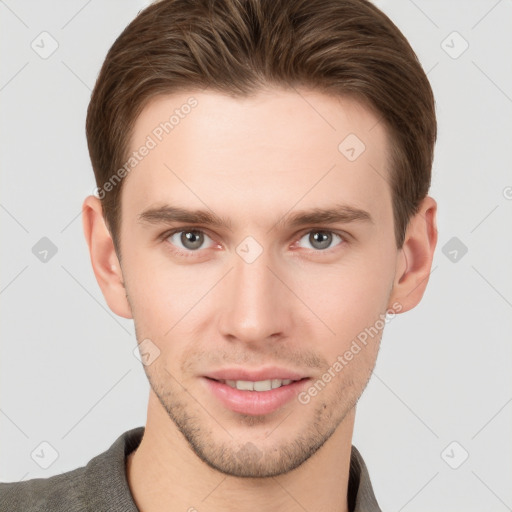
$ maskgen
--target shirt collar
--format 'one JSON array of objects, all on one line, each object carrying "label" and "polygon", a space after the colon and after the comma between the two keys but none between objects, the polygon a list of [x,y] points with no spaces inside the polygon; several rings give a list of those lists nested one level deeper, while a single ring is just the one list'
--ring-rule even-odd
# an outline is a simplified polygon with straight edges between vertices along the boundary
[{"label": "shirt collar", "polygon": [[382,512],[375,497],[367,467],[360,453],[354,445],[352,446],[349,475],[348,492],[348,506],[350,512]]},{"label": "shirt collar", "polygon": [[[146,427],[140,426],[121,434],[108,450],[90,460],[85,469],[84,493],[86,497],[86,502],[90,511],[107,510],[114,512],[139,512],[134,502],[128,483],[126,473],[126,457],[139,446]],[[349,475],[348,492],[348,502],[349,512],[382,512],[375,497],[366,465],[359,451],[352,444]]]}]

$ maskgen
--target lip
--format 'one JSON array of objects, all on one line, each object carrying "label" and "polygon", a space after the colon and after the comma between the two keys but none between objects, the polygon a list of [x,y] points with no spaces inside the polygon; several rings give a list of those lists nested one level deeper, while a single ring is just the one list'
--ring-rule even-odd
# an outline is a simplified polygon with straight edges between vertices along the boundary
[{"label": "lip", "polygon": [[258,381],[276,379],[287,380],[298,380],[306,378],[307,376],[298,372],[278,367],[269,367],[256,370],[251,370],[240,368],[228,368],[210,372],[204,376],[215,380],[235,380]]},{"label": "lip", "polygon": [[[284,386],[266,391],[259,391],[239,390],[228,385],[208,377],[202,377],[201,380],[204,384],[207,391],[213,395],[222,405],[234,412],[253,416],[269,414],[277,410],[289,402],[295,399],[302,389],[307,385],[310,380],[309,378],[303,378]],[[267,378],[252,378],[245,378],[225,379],[228,380],[267,380]],[[240,372],[235,375],[239,376]]]}]

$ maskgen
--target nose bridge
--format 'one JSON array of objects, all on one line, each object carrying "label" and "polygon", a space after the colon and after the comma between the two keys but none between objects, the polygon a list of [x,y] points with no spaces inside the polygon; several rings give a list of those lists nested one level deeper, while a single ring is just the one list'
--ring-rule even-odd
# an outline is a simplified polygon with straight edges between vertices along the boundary
[{"label": "nose bridge", "polygon": [[288,328],[290,318],[287,306],[289,302],[284,295],[287,291],[276,275],[270,251],[266,250],[249,237],[236,248],[237,254],[233,254],[234,266],[227,279],[226,302],[226,307],[222,309],[222,317],[221,328],[225,336],[234,337],[247,342],[265,341],[272,335],[283,334]]}]

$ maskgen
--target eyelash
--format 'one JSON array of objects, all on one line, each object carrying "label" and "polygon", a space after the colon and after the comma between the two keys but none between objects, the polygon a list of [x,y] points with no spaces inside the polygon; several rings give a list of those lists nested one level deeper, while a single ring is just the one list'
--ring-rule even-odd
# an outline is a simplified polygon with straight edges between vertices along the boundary
[{"label": "eyelash", "polygon": [[[324,250],[306,249],[309,251],[320,254],[329,254],[339,246],[347,245],[349,237],[346,233],[320,228],[309,228],[308,230],[300,232],[296,237],[298,236],[298,241],[303,238],[303,236],[309,233],[316,232],[328,233],[333,234],[341,238],[342,241],[335,246]],[[196,227],[189,227],[185,226],[170,231],[166,231],[161,235],[158,238],[166,242],[168,238],[177,233],[185,232],[189,232],[189,231],[201,233],[207,236],[211,239],[214,240],[212,236],[209,235],[207,231]],[[172,252],[185,257],[193,257],[205,249],[199,249],[195,251],[185,251],[178,248],[169,242],[168,244],[172,246]]]}]

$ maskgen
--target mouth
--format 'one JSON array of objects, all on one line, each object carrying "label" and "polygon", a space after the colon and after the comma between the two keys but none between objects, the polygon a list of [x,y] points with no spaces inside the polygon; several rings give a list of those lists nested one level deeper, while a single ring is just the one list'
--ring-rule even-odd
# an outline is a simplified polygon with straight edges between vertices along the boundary
[{"label": "mouth", "polygon": [[291,383],[298,382],[306,379],[269,379],[256,381],[244,380],[213,379],[208,377],[207,378],[226,385],[234,389],[245,391],[251,391],[264,392],[290,385]]},{"label": "mouth", "polygon": [[203,377],[202,381],[206,392],[215,399],[218,404],[232,412],[256,416],[265,415],[280,410],[285,406],[289,406],[296,401],[298,395],[308,384],[311,379],[309,377],[293,379],[288,378],[284,379],[275,378],[260,380],[220,379],[209,377]]}]

